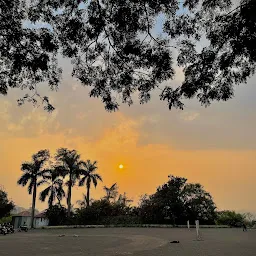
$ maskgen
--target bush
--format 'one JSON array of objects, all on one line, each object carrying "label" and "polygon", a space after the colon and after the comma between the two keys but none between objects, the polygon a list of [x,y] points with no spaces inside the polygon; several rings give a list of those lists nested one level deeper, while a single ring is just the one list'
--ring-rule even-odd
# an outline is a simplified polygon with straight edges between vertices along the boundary
[{"label": "bush", "polygon": [[46,210],[46,215],[49,220],[49,226],[54,226],[63,225],[67,224],[68,219],[67,218],[67,209],[65,207],[57,205],[55,205]]},{"label": "bush", "polygon": [[0,224],[7,223],[11,223],[12,221],[12,217],[10,216],[6,217],[4,217],[0,219]]}]

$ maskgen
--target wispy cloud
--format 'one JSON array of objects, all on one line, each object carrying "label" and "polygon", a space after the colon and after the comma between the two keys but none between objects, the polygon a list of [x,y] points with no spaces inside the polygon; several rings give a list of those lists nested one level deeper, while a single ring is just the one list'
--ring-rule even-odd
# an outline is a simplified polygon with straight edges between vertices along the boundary
[{"label": "wispy cloud", "polygon": [[189,112],[182,112],[180,116],[181,119],[185,121],[190,122],[195,120],[199,118],[200,116],[201,115],[197,112],[187,111]]}]

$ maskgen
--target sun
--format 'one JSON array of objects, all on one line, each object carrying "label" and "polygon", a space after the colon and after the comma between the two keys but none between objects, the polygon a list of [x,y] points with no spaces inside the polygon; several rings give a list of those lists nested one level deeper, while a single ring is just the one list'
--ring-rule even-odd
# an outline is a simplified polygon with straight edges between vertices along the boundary
[{"label": "sun", "polygon": [[119,166],[119,169],[123,169],[124,167],[121,163]]}]

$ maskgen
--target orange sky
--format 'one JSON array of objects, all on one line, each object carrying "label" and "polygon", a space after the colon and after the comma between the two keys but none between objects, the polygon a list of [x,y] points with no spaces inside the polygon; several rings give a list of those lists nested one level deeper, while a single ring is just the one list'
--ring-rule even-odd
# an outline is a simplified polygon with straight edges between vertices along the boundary
[{"label": "orange sky", "polygon": [[[131,107],[121,106],[121,110],[116,113],[107,113],[99,100],[89,98],[87,89],[82,87],[69,77],[64,77],[63,83],[59,92],[49,94],[57,109],[53,114],[46,113],[40,108],[34,108],[29,104],[22,107],[16,107],[16,100],[21,94],[17,91],[11,91],[7,97],[0,96],[0,163],[0,181],[16,204],[20,206],[29,207],[31,203],[31,197],[27,194],[27,190],[16,185],[17,180],[21,174],[20,167],[22,161],[30,160],[31,155],[41,149],[49,148],[52,154],[58,147],[66,147],[79,150],[83,159],[99,160],[99,172],[103,177],[104,182],[98,186],[97,190],[92,189],[92,197],[97,198],[103,195],[102,185],[109,186],[117,182],[121,192],[126,192],[129,197],[138,200],[139,196],[146,193],[153,193],[157,186],[166,182],[169,174],[179,175],[187,178],[191,182],[199,182],[211,193],[219,209],[231,209],[256,212],[255,196],[256,164],[255,156],[256,150],[255,127],[256,129],[254,96],[256,91],[253,86],[255,78],[251,80],[247,86],[241,86],[236,92],[236,98],[226,103],[217,103],[206,109],[199,106],[194,102],[187,103],[184,111],[168,110],[166,105],[157,99],[157,94],[153,96],[151,103],[146,106],[137,104]],[[74,188],[73,202],[81,198],[84,188]],[[37,207],[42,210],[46,205],[38,202]],[[119,164],[123,164],[125,168],[121,170],[117,169]]]}]

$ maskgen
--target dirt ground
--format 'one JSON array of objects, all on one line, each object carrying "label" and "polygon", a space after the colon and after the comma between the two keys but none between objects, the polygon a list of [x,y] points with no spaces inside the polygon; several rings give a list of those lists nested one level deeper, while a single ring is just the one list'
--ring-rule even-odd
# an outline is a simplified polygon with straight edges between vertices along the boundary
[{"label": "dirt ground", "polygon": [[[41,256],[45,255],[50,256],[76,256],[80,255],[93,256],[131,255],[140,256],[230,256],[256,256],[256,230],[248,230],[248,232],[244,232],[240,229],[201,229],[202,241],[196,241],[196,236],[195,229],[190,230],[184,229],[148,228],[92,228],[90,229],[75,229],[53,230],[37,230],[26,233],[17,233],[5,236],[0,235],[0,256],[28,256],[32,255]],[[169,242],[177,239],[181,243],[173,244]],[[58,235],[66,235],[61,237]]]}]

